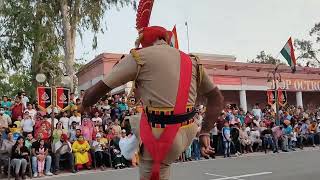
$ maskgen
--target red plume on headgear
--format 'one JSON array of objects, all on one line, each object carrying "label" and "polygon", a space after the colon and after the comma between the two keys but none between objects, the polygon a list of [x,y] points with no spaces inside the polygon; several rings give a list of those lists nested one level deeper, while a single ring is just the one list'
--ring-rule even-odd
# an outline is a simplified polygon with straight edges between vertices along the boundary
[{"label": "red plume on headgear", "polygon": [[151,14],[154,1],[155,0],[140,0],[137,12],[136,21],[136,27],[139,32],[143,27],[148,27]]}]

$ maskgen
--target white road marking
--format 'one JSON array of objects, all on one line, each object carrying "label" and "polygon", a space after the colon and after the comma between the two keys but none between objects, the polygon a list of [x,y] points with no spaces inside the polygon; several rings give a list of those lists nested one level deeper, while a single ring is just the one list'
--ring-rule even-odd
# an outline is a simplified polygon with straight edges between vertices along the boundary
[{"label": "white road marking", "polygon": [[258,173],[248,174],[236,176],[226,177],[214,179],[209,179],[212,180],[226,180],[238,178],[249,177],[255,176],[259,176],[273,173],[271,172],[260,172],[262,173]]},{"label": "white road marking", "polygon": [[[204,173],[207,175],[216,176],[219,177],[228,178],[230,177],[216,174],[209,173]],[[232,179],[239,180],[243,180],[245,179],[236,178],[238,177],[233,177]]]}]

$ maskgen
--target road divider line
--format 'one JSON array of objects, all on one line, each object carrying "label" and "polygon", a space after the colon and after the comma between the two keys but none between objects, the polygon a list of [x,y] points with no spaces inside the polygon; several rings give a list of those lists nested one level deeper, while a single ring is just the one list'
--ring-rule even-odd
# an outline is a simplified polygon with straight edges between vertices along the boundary
[{"label": "road divider line", "polygon": [[211,179],[209,180],[226,180],[238,178],[249,177],[255,176],[259,176],[263,175],[272,174],[272,172],[261,172],[259,173],[247,174],[236,176],[225,177],[221,178]]}]

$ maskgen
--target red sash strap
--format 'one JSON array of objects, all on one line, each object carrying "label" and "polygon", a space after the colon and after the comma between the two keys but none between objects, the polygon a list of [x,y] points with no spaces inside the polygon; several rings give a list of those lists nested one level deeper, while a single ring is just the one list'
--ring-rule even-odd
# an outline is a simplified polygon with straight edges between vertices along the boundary
[{"label": "red sash strap", "polygon": [[[150,180],[160,180],[160,166],[161,162],[165,159],[171,147],[176,135],[178,131],[182,124],[167,125],[164,130],[159,139],[157,139],[153,136],[151,127],[148,122],[146,114],[143,112],[141,117],[140,126],[140,133],[141,139],[148,152],[149,152],[153,160],[153,165]],[[180,114],[185,113],[189,96],[189,91],[191,83],[192,71],[192,62],[190,58],[186,53],[180,52],[180,75],[179,84],[176,101],[174,109],[174,114]]]}]

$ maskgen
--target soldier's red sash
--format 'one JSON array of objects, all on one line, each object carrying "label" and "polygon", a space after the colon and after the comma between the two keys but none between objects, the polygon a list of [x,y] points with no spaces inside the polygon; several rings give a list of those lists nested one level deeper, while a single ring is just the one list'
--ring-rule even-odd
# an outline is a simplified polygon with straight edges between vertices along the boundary
[{"label": "soldier's red sash", "polygon": [[[156,139],[153,135],[152,130],[148,122],[146,114],[143,112],[141,117],[140,126],[140,133],[141,139],[146,149],[150,154],[153,160],[153,165],[150,180],[160,180],[160,167],[161,163],[166,157],[171,147],[177,133],[182,124],[177,124],[167,125],[161,135],[159,139]],[[186,113],[186,108],[188,100],[192,74],[192,62],[190,58],[186,53],[180,52],[180,74],[179,85],[174,110],[175,115],[179,114]]]}]

